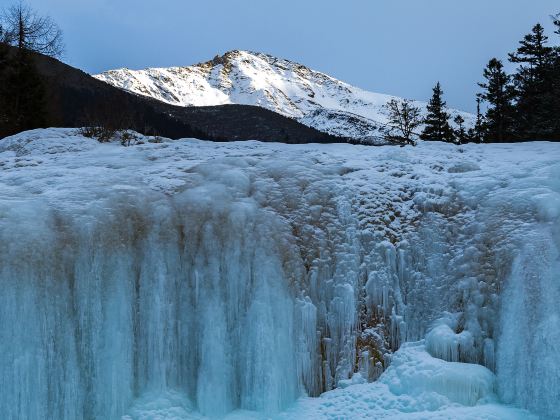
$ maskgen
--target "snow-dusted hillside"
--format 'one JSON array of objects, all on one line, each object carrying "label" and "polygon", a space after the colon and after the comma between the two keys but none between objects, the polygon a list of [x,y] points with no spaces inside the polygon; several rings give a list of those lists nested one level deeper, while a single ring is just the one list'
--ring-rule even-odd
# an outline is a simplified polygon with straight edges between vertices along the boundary
[{"label": "snow-dusted hillside", "polygon": [[[134,145],[101,144],[70,129],[48,129],[23,133],[0,141],[0,411],[2,419],[195,419],[228,417],[232,419],[506,419],[556,418],[560,410],[560,306],[560,234],[560,144],[547,142],[458,146],[427,141],[414,148],[246,142],[213,143],[190,139]],[[503,403],[529,409],[534,415]]]},{"label": "snow-dusted hillside", "polygon": [[[120,69],[108,71],[94,77],[113,85],[139,94],[149,96],[174,105],[187,106],[197,106],[231,104],[257,105],[298,120],[307,125],[331,134],[363,140],[379,136],[379,129],[387,123],[386,112],[383,106],[393,97],[360,89],[294,62],[259,53],[243,51],[231,51],[208,62],[186,67],[154,68],[143,70]],[[461,113],[469,125],[472,120],[471,114],[452,110],[452,114]],[[423,103],[418,102],[418,106],[425,107]]]}]

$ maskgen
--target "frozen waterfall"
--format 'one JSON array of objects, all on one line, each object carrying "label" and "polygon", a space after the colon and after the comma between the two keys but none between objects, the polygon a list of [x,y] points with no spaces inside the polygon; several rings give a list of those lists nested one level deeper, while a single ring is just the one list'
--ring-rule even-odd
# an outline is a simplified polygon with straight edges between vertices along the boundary
[{"label": "frozen waterfall", "polygon": [[2,324],[0,351],[3,356],[1,405],[8,418],[116,418],[124,413],[135,395],[172,389],[181,391],[192,398],[202,413],[218,417],[238,407],[274,413],[296,398],[299,389],[295,369],[294,304],[283,259],[290,252],[281,235],[286,227],[256,209],[253,203],[243,202],[216,207],[214,202],[227,202],[227,195],[205,195],[203,200],[192,201],[192,191],[171,201],[165,197],[122,193],[118,198],[103,200],[95,210],[81,216],[50,213],[48,208],[36,207],[10,236],[2,236],[2,281],[5,287],[0,303]]},{"label": "frozen waterfall", "polygon": [[559,233],[557,224],[554,238],[549,228],[543,227],[527,234],[526,241],[520,253],[514,262],[511,275],[503,295],[503,309],[501,317],[498,347],[497,370],[501,397],[508,402],[517,402],[550,418],[559,417],[558,404],[560,395],[558,383],[560,376],[560,286],[560,255],[558,251]]},{"label": "frozen waterfall", "polygon": [[[469,145],[460,151],[453,145],[423,144],[416,148],[263,144],[255,142],[215,144],[189,140],[135,146],[101,145],[75,135],[71,130],[53,129],[23,133],[0,143],[0,385],[0,415],[6,419],[131,419],[160,397],[179,407],[186,416],[220,418],[238,409],[273,417],[290,408],[301,396],[316,397],[330,389],[377,380],[394,360],[396,366],[378,382],[397,396],[412,388],[443,395],[443,399],[469,407],[495,398],[552,418],[559,412],[560,274],[560,147],[545,143],[529,145]],[[408,345],[394,355],[405,342],[425,340],[425,344]],[[424,403],[423,410],[437,410],[433,403]]]}]

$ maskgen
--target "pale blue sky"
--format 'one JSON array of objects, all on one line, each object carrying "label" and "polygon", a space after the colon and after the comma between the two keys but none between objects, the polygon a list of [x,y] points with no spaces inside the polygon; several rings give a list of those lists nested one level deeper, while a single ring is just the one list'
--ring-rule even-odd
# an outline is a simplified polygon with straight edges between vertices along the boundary
[{"label": "pale blue sky", "polygon": [[[30,5],[42,13],[47,13],[58,22],[65,34],[66,50],[64,61],[91,73],[119,67],[140,68],[159,66],[186,65],[207,60],[232,48],[260,51],[297,61],[365,89],[423,100],[428,98],[436,81],[441,80],[449,106],[474,111],[474,96],[483,66],[493,55],[504,59],[536,22],[541,22],[552,34],[549,14],[560,12],[559,0],[321,0],[158,0],[27,0]],[[0,0],[0,6],[7,6],[12,0]]]}]

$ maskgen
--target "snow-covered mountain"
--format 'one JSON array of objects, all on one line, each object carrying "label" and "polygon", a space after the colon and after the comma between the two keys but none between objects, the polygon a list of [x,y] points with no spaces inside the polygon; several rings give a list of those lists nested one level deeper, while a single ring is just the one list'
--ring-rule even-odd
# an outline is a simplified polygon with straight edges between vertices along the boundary
[{"label": "snow-covered mountain", "polygon": [[[207,62],[185,67],[155,68],[140,70],[119,69],[105,72],[94,77],[120,88],[139,94],[151,97],[170,104],[182,106],[200,106],[232,104],[257,105],[297,120],[304,124],[331,134],[359,139],[374,139],[380,135],[379,130],[388,122],[384,106],[393,96],[365,91],[298,63],[264,54],[244,51],[232,51]],[[451,110],[452,114],[460,113],[468,123],[472,120],[472,114]],[[425,103],[417,102],[418,106],[425,107]]]}]

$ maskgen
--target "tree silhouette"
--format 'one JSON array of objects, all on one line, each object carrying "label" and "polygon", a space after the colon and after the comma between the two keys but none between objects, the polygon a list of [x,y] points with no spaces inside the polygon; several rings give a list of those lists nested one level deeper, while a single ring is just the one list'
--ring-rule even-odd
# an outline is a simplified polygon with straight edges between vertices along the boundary
[{"label": "tree silhouette", "polygon": [[433,89],[433,95],[427,107],[428,113],[425,120],[426,125],[420,137],[424,140],[438,140],[450,142],[454,141],[454,133],[449,124],[449,115],[446,109],[446,104],[443,100],[443,92],[439,81]]},{"label": "tree silhouette", "polygon": [[503,63],[499,60],[493,57],[489,62],[483,73],[486,82],[478,84],[484,90],[479,94],[479,98],[489,104],[485,118],[485,126],[486,140],[502,142],[508,140],[512,140],[513,132],[513,113],[514,109],[512,103],[514,93],[510,82],[510,78],[503,69]]},{"label": "tree silhouette", "polygon": [[422,122],[420,108],[414,106],[412,101],[406,99],[402,100],[392,99],[385,106],[388,111],[388,116],[389,120],[387,125],[386,134],[386,139],[391,142],[403,145],[407,144],[415,145],[414,140],[412,138],[414,131]]},{"label": "tree silhouette", "polygon": [[40,16],[28,6],[21,2],[10,7],[3,12],[0,20],[6,37],[5,42],[18,48],[36,52],[53,57],[59,57],[62,55],[64,48],[61,31],[57,24],[48,16]]}]

